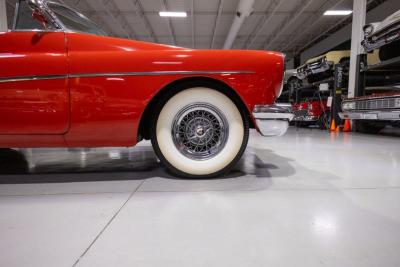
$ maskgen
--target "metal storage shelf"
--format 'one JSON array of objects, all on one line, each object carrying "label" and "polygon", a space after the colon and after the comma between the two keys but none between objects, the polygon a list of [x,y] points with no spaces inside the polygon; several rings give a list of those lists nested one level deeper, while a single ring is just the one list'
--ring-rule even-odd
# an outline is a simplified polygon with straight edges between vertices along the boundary
[{"label": "metal storage shelf", "polygon": [[315,86],[319,86],[319,85],[324,83],[328,83],[332,81],[334,81],[334,77],[329,77],[331,78],[328,78],[315,82],[310,85]]},{"label": "metal storage shelf", "polygon": [[364,67],[363,71],[365,72],[372,71],[392,71],[396,70],[400,71],[400,56],[398,57],[396,57],[373,65],[369,65],[365,67]]},{"label": "metal storage shelf", "polygon": [[296,89],[297,90],[302,90],[306,89],[315,90],[319,90],[319,87],[318,87],[320,84],[327,83],[334,81],[334,77],[329,77],[331,78],[328,78],[315,82],[305,85]]},{"label": "metal storage shelf", "polygon": [[368,86],[364,88],[366,89],[364,90],[369,91],[390,91],[399,90],[400,92],[400,88],[393,86]]}]

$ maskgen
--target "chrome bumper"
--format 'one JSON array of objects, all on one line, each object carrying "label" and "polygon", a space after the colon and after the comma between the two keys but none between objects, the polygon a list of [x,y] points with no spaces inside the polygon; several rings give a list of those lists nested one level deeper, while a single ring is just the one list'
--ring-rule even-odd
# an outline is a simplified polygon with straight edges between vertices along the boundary
[{"label": "chrome bumper", "polygon": [[316,116],[312,116],[306,115],[308,116],[295,116],[293,119],[293,121],[310,122],[314,122],[318,120],[318,117]]},{"label": "chrome bumper", "polygon": [[339,113],[339,115],[341,119],[362,120],[400,120],[400,110],[397,110],[393,111],[347,111]]},{"label": "chrome bumper", "polygon": [[280,136],[286,133],[289,125],[289,121],[293,119],[294,116],[291,112],[289,106],[291,105],[274,104],[276,105],[259,105],[255,106],[253,112],[253,116],[255,120],[260,133],[264,136]]},{"label": "chrome bumper", "polygon": [[314,62],[316,63],[311,63],[305,66],[298,71],[297,75],[299,78],[300,79],[304,79],[311,75],[312,75],[324,72],[332,68],[332,64],[328,62]]},{"label": "chrome bumper", "polygon": [[[400,39],[400,23],[395,29],[391,28],[381,33],[376,36],[369,37],[368,39],[364,39],[361,44],[365,49],[368,52],[372,51],[381,47],[387,44],[395,41]],[[375,40],[374,42],[372,39],[373,37]]]}]

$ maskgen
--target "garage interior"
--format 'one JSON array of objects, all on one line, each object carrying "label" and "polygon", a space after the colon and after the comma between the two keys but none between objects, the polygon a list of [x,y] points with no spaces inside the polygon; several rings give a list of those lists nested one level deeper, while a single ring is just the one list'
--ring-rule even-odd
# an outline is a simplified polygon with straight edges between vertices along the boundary
[{"label": "garage interior", "polygon": [[[64,4],[84,14],[113,36],[195,49],[218,49],[271,50],[283,52],[286,56],[286,69],[301,69],[310,59],[335,51],[348,51],[348,65],[337,64],[328,76],[297,79],[292,84],[289,76],[280,102],[291,102],[299,116],[305,112],[301,107],[321,103],[323,119],[315,123],[302,118],[292,123],[285,135],[264,139],[252,128],[248,146],[241,159],[228,174],[210,179],[187,179],[174,176],[161,164],[148,141],[142,141],[134,148],[46,148],[0,149],[0,266],[267,266],[400,266],[400,130],[398,122],[384,121],[373,125],[377,132],[365,131],[365,124],[340,115],[347,98],[367,96],[371,93],[394,92],[399,89],[400,59],[368,65],[367,56],[361,45],[363,24],[382,21],[400,8],[400,0],[193,0],[59,0]],[[0,32],[12,29],[15,0],[0,0]],[[161,17],[159,11],[187,12],[185,17]],[[328,10],[353,11],[344,15],[323,15]]]}]

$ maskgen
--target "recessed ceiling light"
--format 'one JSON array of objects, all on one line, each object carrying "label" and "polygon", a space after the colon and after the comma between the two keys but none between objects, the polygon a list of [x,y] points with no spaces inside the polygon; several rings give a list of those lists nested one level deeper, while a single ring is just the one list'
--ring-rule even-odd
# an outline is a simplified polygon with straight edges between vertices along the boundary
[{"label": "recessed ceiling light", "polygon": [[350,15],[352,12],[352,10],[327,10],[324,14],[324,15],[331,16],[343,16]]},{"label": "recessed ceiling light", "polygon": [[185,12],[176,12],[164,11],[160,11],[159,14],[162,17],[187,17],[187,13]]}]

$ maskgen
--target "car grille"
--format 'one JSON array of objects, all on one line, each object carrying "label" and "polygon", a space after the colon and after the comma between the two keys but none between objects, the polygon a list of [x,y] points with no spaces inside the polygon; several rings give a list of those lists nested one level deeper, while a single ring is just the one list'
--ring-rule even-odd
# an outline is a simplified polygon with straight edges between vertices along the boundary
[{"label": "car grille", "polygon": [[296,117],[302,117],[308,115],[308,110],[304,110],[306,109],[302,110],[298,110],[294,111],[295,118]]},{"label": "car grille", "polygon": [[386,98],[384,99],[362,100],[360,100],[356,101],[356,110],[368,110],[387,109],[392,109],[396,108],[395,102],[395,98]]}]

